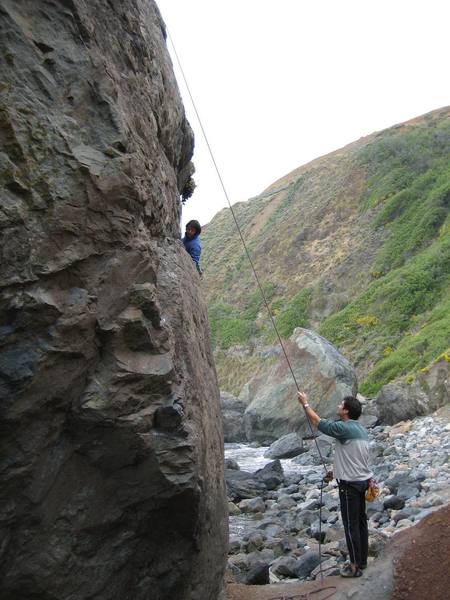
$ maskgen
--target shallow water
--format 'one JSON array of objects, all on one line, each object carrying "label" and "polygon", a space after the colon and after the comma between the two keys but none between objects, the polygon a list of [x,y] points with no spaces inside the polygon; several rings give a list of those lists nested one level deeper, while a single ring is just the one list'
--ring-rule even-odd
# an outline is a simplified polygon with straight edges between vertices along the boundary
[{"label": "shallow water", "polygon": [[[268,448],[263,446],[254,448],[245,444],[230,443],[225,445],[225,458],[232,458],[237,462],[241,470],[250,472],[252,473],[262,468],[274,459],[265,458],[264,454]],[[242,537],[245,533],[257,528],[259,520],[253,515],[247,514],[242,514],[229,517],[229,527],[230,537]],[[315,471],[320,472],[322,467],[308,466],[302,466],[294,463],[292,459],[282,459],[281,462],[285,475],[301,474],[306,472]]]},{"label": "shallow water", "polygon": [[[268,448],[263,446],[254,448],[245,444],[231,443],[233,444],[225,444],[225,458],[231,458],[237,461],[241,470],[246,471],[253,472],[264,467],[268,463],[274,459],[268,458],[264,458],[264,454]],[[317,467],[305,467],[294,463],[292,459],[282,459],[281,462],[285,475],[303,473],[307,471],[313,470]]]}]

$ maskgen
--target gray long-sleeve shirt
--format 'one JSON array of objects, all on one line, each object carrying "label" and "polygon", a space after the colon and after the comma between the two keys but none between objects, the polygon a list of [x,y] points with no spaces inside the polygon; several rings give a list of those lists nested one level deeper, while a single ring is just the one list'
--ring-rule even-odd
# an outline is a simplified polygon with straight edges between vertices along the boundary
[{"label": "gray long-sleeve shirt", "polygon": [[334,475],[336,479],[340,479],[348,481],[363,481],[371,478],[373,474],[369,467],[369,441],[367,432],[365,428],[355,420],[341,421],[333,421],[325,419],[320,419],[317,427],[319,431],[336,439],[334,461]]}]

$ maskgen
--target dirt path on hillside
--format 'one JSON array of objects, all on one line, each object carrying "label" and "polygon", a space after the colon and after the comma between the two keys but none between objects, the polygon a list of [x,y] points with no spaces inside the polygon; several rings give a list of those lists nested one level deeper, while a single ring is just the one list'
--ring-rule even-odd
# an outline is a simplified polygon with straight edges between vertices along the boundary
[{"label": "dirt path on hillside", "polygon": [[325,578],[322,585],[320,581],[259,586],[247,586],[229,583],[227,589],[227,600],[329,600],[401,600],[450,600],[450,504],[443,508],[432,513],[417,525],[400,532],[393,537],[386,550],[385,556],[375,561],[370,565],[362,578],[350,580],[338,577]]}]

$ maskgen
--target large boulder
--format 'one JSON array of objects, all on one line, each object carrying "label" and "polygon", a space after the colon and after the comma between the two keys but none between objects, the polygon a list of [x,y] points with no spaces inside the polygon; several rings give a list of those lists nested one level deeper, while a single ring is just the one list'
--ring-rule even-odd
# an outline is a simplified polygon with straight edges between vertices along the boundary
[{"label": "large boulder", "polygon": [[376,398],[376,405],[380,422],[390,425],[432,412],[450,402],[450,364],[447,354],[444,354],[428,367],[417,374],[409,381],[397,380],[382,387]]},{"label": "large boulder", "polygon": [[165,42],[166,31],[154,1],[73,0],[3,0],[0,7],[0,179],[1,195],[0,286],[1,346],[0,367],[0,598],[64,599],[202,600],[218,598],[225,564],[227,528],[219,392],[211,354],[206,311],[199,291],[198,276],[179,239],[180,195],[192,171],[193,137],[184,113]]},{"label": "large boulder", "polygon": [[245,430],[243,422],[243,417],[246,407],[245,403],[231,394],[226,392],[221,391],[220,395],[224,440],[226,442],[241,442],[246,440],[245,435]]},{"label": "large boulder", "polygon": [[[356,394],[357,382],[355,371],[350,364],[331,343],[314,332],[298,327],[289,340],[285,341],[285,348],[299,386],[309,394],[311,405],[323,417],[335,417],[337,406],[344,397]],[[290,432],[297,432],[302,436],[311,435],[311,429],[297,400],[297,390],[285,358],[281,357],[265,374],[254,379],[247,389],[252,391],[251,401],[244,414],[244,422],[247,439],[251,441],[275,440]]]},{"label": "large boulder", "polygon": [[255,474],[239,470],[240,471],[226,469],[225,473],[227,488],[227,492],[230,498],[234,501],[258,497],[267,492],[267,487],[262,479],[255,476]]},{"label": "large boulder", "polygon": [[264,452],[264,458],[283,459],[292,458],[308,450],[303,443],[303,439],[295,432],[283,436],[278,440],[272,443],[268,449]]}]

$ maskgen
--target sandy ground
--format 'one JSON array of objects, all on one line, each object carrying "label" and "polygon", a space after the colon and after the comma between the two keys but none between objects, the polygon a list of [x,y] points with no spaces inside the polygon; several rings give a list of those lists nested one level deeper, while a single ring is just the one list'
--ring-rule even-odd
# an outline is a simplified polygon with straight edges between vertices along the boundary
[{"label": "sandy ground", "polygon": [[227,588],[227,600],[329,600],[426,600],[450,600],[450,504],[429,515],[416,526],[403,530],[393,537],[388,545],[384,556],[371,563],[361,578],[355,579],[346,579],[339,577],[325,578],[323,582],[318,581],[302,583],[277,584],[264,586],[246,586],[229,582]]}]

